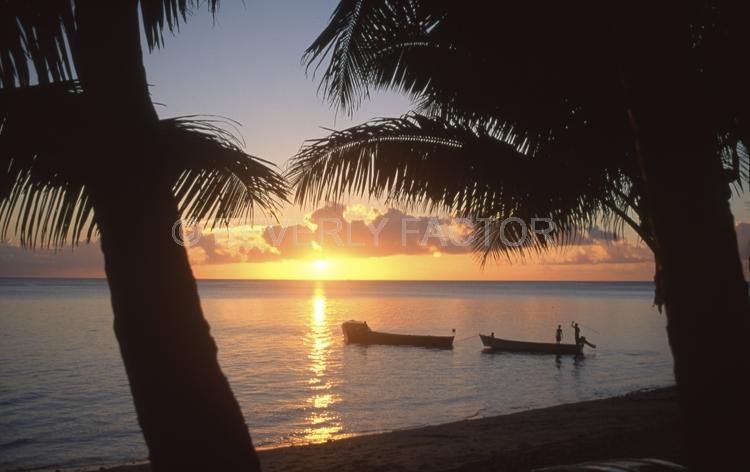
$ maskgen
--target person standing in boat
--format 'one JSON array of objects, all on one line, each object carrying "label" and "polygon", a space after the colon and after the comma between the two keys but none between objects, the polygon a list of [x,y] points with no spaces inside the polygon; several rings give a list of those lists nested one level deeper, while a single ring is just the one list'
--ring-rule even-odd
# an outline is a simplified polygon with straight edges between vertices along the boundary
[{"label": "person standing in boat", "polygon": [[581,346],[585,344],[593,348],[597,348],[595,347],[597,346],[591,343],[584,337],[580,335],[580,328],[578,324],[579,323],[572,323],[574,330],[574,332],[575,342],[577,346]]},{"label": "person standing in boat", "polygon": [[575,343],[576,345],[580,344],[581,339],[580,332],[580,328],[578,324],[579,323],[572,323],[572,325],[574,329],[574,335]]},{"label": "person standing in boat", "polygon": [[556,337],[555,335],[556,343],[559,344],[560,344],[562,340],[563,336],[563,331],[560,324],[558,327],[556,331]]}]

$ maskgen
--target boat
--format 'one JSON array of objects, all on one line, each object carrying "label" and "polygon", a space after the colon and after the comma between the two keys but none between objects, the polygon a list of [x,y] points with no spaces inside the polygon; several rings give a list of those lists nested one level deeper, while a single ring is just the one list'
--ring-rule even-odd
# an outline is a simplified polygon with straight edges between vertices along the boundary
[{"label": "boat", "polygon": [[374,331],[370,329],[366,322],[350,320],[343,323],[342,326],[345,342],[349,344],[360,344],[369,345],[374,344],[389,345],[412,346],[445,349],[452,349],[454,336],[446,336],[412,335],[387,333]]},{"label": "boat", "polygon": [[480,334],[483,345],[490,350],[495,351],[558,354],[571,354],[573,355],[582,354],[583,350],[583,344],[577,345],[575,344],[531,342],[508,340]]}]

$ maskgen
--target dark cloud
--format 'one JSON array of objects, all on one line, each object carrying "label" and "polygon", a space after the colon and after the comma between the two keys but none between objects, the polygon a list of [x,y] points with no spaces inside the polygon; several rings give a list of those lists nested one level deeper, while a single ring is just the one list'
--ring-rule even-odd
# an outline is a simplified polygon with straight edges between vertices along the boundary
[{"label": "dark cloud", "polygon": [[202,235],[195,245],[191,247],[191,251],[200,253],[203,257],[199,259],[201,264],[225,264],[243,262],[243,255],[239,252],[233,253],[216,242],[216,236],[210,233]]},{"label": "dark cloud", "polygon": [[266,251],[261,249],[257,247],[241,247],[238,252],[242,254],[244,262],[252,262],[256,263],[267,262],[279,261],[281,259],[278,254],[270,251]]},{"label": "dark cloud", "polygon": [[327,220],[336,219],[344,220],[344,214],[347,208],[346,206],[339,204],[334,203],[318,209],[311,214],[309,219],[312,223],[317,224],[322,220],[329,219]]},{"label": "dark cloud", "polygon": [[577,231],[571,239],[571,245],[583,246],[595,244],[602,242],[608,242],[619,241],[620,239],[615,232],[605,230],[598,227],[592,227],[585,230]]},{"label": "dark cloud", "polygon": [[603,230],[597,227],[589,228],[588,235],[589,239],[595,241],[599,240],[600,241],[616,241],[619,239],[617,234],[613,232],[609,231]]},{"label": "dark cloud", "polygon": [[0,277],[104,277],[104,260],[98,243],[84,244],[74,248],[68,247],[56,251],[52,250],[31,250],[0,242]]}]

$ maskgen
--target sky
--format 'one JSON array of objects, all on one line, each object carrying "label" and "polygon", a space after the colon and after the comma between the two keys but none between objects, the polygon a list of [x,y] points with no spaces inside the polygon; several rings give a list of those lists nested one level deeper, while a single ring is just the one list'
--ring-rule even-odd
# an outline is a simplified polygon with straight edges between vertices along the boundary
[{"label": "sky", "polygon": [[[652,280],[653,260],[650,251],[630,234],[616,242],[596,228],[566,249],[521,259],[490,261],[482,266],[460,238],[465,227],[445,215],[413,214],[384,206],[382,202],[354,198],[333,204],[324,202],[312,208],[285,207],[278,222],[258,219],[218,230],[192,229],[199,237],[187,250],[197,278],[524,280]],[[144,60],[154,102],[161,118],[186,115],[218,115],[240,122],[239,132],[249,154],[265,158],[284,169],[286,161],[295,154],[306,139],[325,136],[327,128],[339,129],[377,117],[402,115],[410,109],[409,99],[394,93],[377,93],[350,117],[331,108],[317,92],[318,79],[300,63],[304,50],[324,28],[337,2],[332,0],[223,1],[215,18],[203,9],[198,11],[173,35],[167,33],[164,47],[145,54]],[[56,251],[28,251],[10,241],[0,244],[0,276],[51,277],[103,277],[103,260],[97,243]],[[748,195],[739,195],[732,200],[743,255],[750,238]],[[321,218],[340,230],[341,245],[319,227]]]}]

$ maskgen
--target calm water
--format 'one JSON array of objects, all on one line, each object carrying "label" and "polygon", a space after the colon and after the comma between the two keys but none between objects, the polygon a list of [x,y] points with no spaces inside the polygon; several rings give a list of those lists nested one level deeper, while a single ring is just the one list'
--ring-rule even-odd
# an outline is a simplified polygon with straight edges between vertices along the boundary
[{"label": "calm water", "polygon": [[[220,360],[247,419],[256,446],[325,441],[354,434],[420,426],[616,395],[640,388],[673,384],[664,317],[651,307],[651,283],[360,282],[205,281],[200,283],[203,306],[220,349]],[[0,279],[0,470],[109,463],[146,457],[112,329],[108,292],[105,281]],[[557,324],[563,324],[568,340],[572,338],[571,319],[594,329],[583,333],[600,347],[579,360],[541,355],[485,354],[474,334],[493,331],[500,337],[552,341]],[[455,327],[457,343],[452,351],[382,346],[345,346],[339,324],[348,319],[366,320],[371,327],[394,332],[448,335]]]}]

